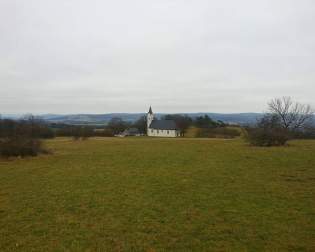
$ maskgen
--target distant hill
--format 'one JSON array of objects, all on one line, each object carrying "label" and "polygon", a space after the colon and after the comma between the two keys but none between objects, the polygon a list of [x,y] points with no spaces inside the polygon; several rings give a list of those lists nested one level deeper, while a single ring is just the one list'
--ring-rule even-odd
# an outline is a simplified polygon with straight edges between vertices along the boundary
[{"label": "distant hill", "polygon": [[199,116],[205,115],[206,114],[211,118],[215,120],[220,120],[226,123],[237,124],[252,124],[257,122],[257,119],[261,118],[264,115],[261,113],[234,113],[229,114],[213,113],[193,113],[189,114],[186,114],[193,118]]},{"label": "distant hill", "polygon": [[120,118],[125,121],[132,122],[136,121],[138,119],[145,114],[139,113],[111,113],[109,114],[82,114],[60,115],[42,115],[41,118],[42,118],[46,121],[50,122],[54,122],[70,124],[106,124],[113,118]]},{"label": "distant hill", "polygon": [[[88,124],[95,125],[106,124],[113,118],[122,118],[120,119],[130,122],[134,122],[142,116],[146,114],[142,113],[110,113],[108,114],[73,114],[65,115],[53,114],[49,114],[37,115],[47,122],[55,123],[76,124]],[[193,118],[200,116],[207,115],[215,120],[220,120],[227,123],[240,124],[251,124],[256,122],[262,115],[261,113],[248,113],[228,114],[200,112],[201,113],[181,113],[189,116]],[[2,115],[3,118],[17,119],[23,117],[20,115],[11,115]],[[158,113],[154,115],[159,118],[166,114]]]},{"label": "distant hill", "polygon": [[[145,114],[143,113],[111,113],[107,114],[71,114],[67,115],[51,114],[36,115],[48,122],[53,123],[60,123],[80,125],[102,125],[106,124],[113,118],[120,118],[125,121],[131,122],[135,121]],[[263,113],[228,113],[230,114],[201,112],[199,113],[182,113],[180,114],[191,116],[189,117],[195,118],[199,116],[207,115],[211,118],[215,120],[220,120],[226,123],[243,125],[246,124],[251,124],[255,123],[258,119],[262,117]],[[4,118],[17,119],[23,117],[22,115],[13,115],[15,114],[5,115],[5,114],[1,116]],[[158,113],[154,115],[159,118],[167,114]],[[314,117],[314,124],[315,122],[315,115]]]}]

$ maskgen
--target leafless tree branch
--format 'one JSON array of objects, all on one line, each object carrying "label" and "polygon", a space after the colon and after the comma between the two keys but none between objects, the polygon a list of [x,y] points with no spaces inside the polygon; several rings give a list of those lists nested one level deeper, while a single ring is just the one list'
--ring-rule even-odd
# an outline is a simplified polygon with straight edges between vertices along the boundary
[{"label": "leafless tree branch", "polygon": [[270,113],[278,116],[284,128],[288,129],[295,130],[302,128],[313,118],[314,112],[310,105],[303,104],[293,101],[291,97],[284,97],[280,98],[276,98],[270,101],[268,105]]}]

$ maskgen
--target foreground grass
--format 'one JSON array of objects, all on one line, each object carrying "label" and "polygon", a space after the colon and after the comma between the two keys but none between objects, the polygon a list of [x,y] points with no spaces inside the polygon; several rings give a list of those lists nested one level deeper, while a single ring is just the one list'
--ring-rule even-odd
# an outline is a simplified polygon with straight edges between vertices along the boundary
[{"label": "foreground grass", "polygon": [[277,148],[252,148],[238,140],[171,139],[131,138],[121,139],[90,140],[82,142],[60,139],[47,142],[48,146],[55,154],[22,160],[0,161],[0,251],[87,251],[300,251],[315,251],[315,141],[303,141],[291,142],[289,147]]}]

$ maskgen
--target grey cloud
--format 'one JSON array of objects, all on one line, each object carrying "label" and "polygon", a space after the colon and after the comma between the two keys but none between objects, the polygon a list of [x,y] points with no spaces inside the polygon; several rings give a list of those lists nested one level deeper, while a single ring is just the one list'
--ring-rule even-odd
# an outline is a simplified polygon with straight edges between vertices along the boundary
[{"label": "grey cloud", "polygon": [[313,27],[315,20],[315,3],[311,0],[270,0],[262,1],[242,0],[238,1],[230,0],[215,1],[197,0],[162,0],[158,1],[144,0],[129,1],[125,0],[112,1],[60,0],[1,0],[0,8],[0,113],[76,113],[143,112],[150,104],[159,112],[196,112],[200,111],[219,112],[259,112],[264,110],[267,101],[276,96],[288,95],[314,106],[315,78],[315,31]]}]

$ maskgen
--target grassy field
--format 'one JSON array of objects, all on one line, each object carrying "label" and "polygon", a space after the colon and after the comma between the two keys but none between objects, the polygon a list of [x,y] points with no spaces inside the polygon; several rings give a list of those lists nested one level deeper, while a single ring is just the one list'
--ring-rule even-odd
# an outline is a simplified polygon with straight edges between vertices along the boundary
[{"label": "grassy field", "polygon": [[107,138],[75,142],[65,139],[57,139],[45,143],[55,153],[34,158],[0,161],[0,251],[315,251],[315,141],[298,141],[290,142],[290,146],[278,148],[257,148],[248,146],[240,140],[130,138],[120,139]]}]

